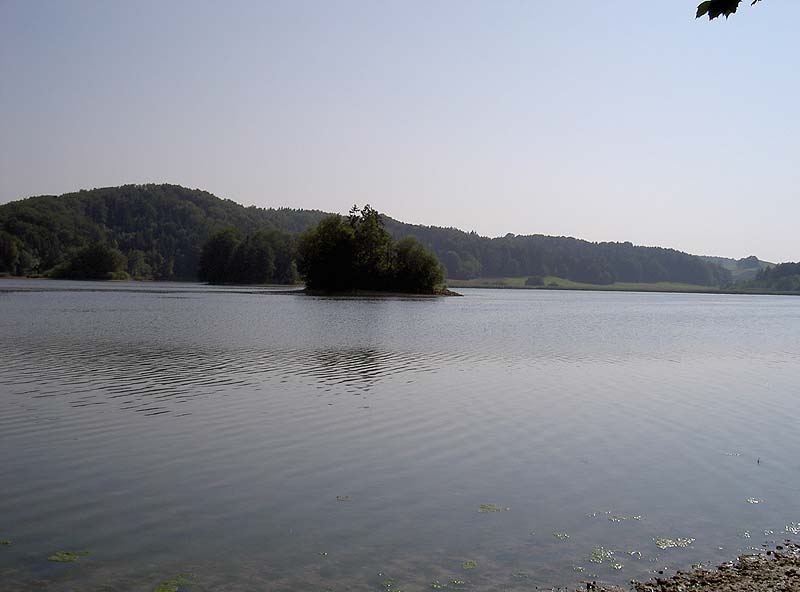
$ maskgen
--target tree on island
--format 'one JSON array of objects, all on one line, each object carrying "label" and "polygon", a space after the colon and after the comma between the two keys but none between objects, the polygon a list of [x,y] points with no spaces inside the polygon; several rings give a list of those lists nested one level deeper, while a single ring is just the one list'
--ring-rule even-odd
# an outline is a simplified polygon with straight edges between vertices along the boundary
[{"label": "tree on island", "polygon": [[125,257],[117,250],[99,242],[93,242],[77,251],[63,264],[55,268],[50,275],[55,278],[64,279],[97,280],[128,279],[129,275],[125,271],[127,261]]},{"label": "tree on island", "polygon": [[[696,18],[708,15],[709,20],[722,16],[728,18],[731,14],[735,14],[742,0],[707,0],[698,4]],[[755,4],[761,0],[751,0],[751,6]]]},{"label": "tree on island", "polygon": [[325,217],[318,225],[303,233],[298,240],[298,271],[311,290],[331,291],[367,290],[415,293],[435,293],[444,281],[442,266],[434,255],[413,237],[406,237],[395,243],[385,228],[380,213],[367,204],[363,209],[353,206],[347,218],[336,214]]}]

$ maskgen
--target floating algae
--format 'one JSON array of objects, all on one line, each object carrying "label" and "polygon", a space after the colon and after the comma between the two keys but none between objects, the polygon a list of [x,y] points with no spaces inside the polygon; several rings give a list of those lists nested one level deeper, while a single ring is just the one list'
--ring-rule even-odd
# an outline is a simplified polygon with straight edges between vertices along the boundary
[{"label": "floating algae", "polygon": [[658,538],[654,539],[655,545],[661,549],[678,548],[683,548],[687,547],[697,540],[693,538],[679,538],[674,539],[664,538]]},{"label": "floating algae", "polygon": [[555,531],[551,534],[553,534],[553,536],[559,540],[565,540],[570,538],[568,534],[565,532],[559,532]]},{"label": "floating algae", "polygon": [[189,574],[180,574],[172,578],[163,582],[154,588],[153,592],[178,592],[179,589],[190,584],[190,578]]},{"label": "floating algae", "polygon": [[72,562],[76,562],[81,556],[85,556],[89,554],[89,551],[79,551],[75,552],[67,551],[60,551],[48,557],[48,561],[55,562],[65,563]]},{"label": "floating algae", "polygon": [[616,523],[621,522],[627,519],[626,517],[622,516],[620,516],[612,515],[608,517],[609,522],[614,522]]},{"label": "floating algae", "polygon": [[435,581],[430,584],[430,588],[433,589],[443,589],[447,587],[438,581]]},{"label": "floating algae", "polygon": [[350,495],[337,495],[335,500],[342,502],[350,502],[352,499]]},{"label": "floating algae", "polygon": [[601,564],[606,561],[610,561],[614,559],[614,551],[601,546],[595,546],[592,550],[590,560],[592,563]]},{"label": "floating algae", "polygon": [[611,515],[611,511],[595,511],[588,514],[587,513],[587,517],[594,518],[601,516],[607,516]]},{"label": "floating algae", "polygon": [[641,551],[637,550],[632,550],[634,551],[629,551],[628,553],[632,558],[637,559],[642,559],[643,555]]},{"label": "floating algae", "polygon": [[746,501],[751,504],[758,504],[763,502],[763,500],[756,498],[752,497],[748,497]]},{"label": "floating algae", "polygon": [[475,569],[477,566],[477,562],[473,560],[467,560],[462,563],[462,568],[466,570]]},{"label": "floating algae", "polygon": [[488,513],[508,511],[512,508],[508,507],[505,507],[494,504],[480,504],[478,512],[483,513]]},{"label": "floating algae", "polygon": [[579,572],[579,573],[584,571],[586,569],[582,566],[580,566],[574,565],[576,566],[572,566],[573,571]]},{"label": "floating algae", "polygon": [[588,514],[587,513],[587,517],[594,518],[605,516],[607,517],[609,521],[616,523],[629,520],[634,520],[638,521],[642,519],[642,515],[618,515],[614,514],[610,511],[595,511]]},{"label": "floating algae", "polygon": [[623,565],[617,562],[613,562],[611,565],[612,569],[616,570],[618,571],[623,569],[624,567]]},{"label": "floating algae", "polygon": [[800,523],[791,523],[785,526],[785,532],[796,535],[800,535]]},{"label": "floating algae", "polygon": [[466,586],[466,582],[462,580],[454,579],[455,580],[451,580],[450,584],[454,587],[458,588]]},{"label": "floating algae", "polygon": [[611,515],[608,519],[612,522],[618,523],[619,522],[630,520],[640,521],[642,517],[641,515],[637,515],[627,516],[623,515],[621,516],[615,515]]},{"label": "floating algae", "polygon": [[742,538],[747,538],[747,539],[751,538],[751,535],[749,531],[747,530],[743,530],[738,533],[738,535]]}]

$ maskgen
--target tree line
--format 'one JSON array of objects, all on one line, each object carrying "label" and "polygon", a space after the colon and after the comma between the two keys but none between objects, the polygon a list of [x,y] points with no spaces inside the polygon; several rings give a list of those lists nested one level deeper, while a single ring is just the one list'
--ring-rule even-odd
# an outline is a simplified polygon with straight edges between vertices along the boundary
[{"label": "tree line", "polygon": [[201,250],[198,272],[198,279],[215,284],[264,284],[269,283],[290,284],[297,280],[297,271],[294,259],[294,239],[288,234],[277,230],[259,231],[244,236],[234,228],[227,228],[212,235],[204,244]]},{"label": "tree line", "polygon": [[227,228],[233,228],[246,235],[262,230],[278,230],[294,235],[317,223],[323,216],[322,211],[245,207],[230,200],[223,200],[205,191],[166,184],[145,184],[84,190],[59,196],[37,196],[0,205],[0,273],[15,275],[46,275],[69,260],[78,250],[93,244],[101,244],[118,251],[125,257],[125,272],[134,278],[164,280],[197,280],[202,246],[211,235]]},{"label": "tree line", "polygon": [[744,283],[743,287],[756,290],[782,292],[800,292],[800,262],[782,263],[766,269],[761,269],[753,280]]},{"label": "tree line", "polygon": [[[125,260],[124,271],[134,278],[166,280],[197,280],[204,245],[213,235],[234,228],[241,239],[259,232],[279,231],[295,237],[317,224],[327,215],[320,211],[247,207],[200,190],[171,185],[128,185],[117,187],[88,190],[57,196],[40,196],[0,205],[0,273],[19,275],[44,275],[71,259],[79,250],[97,242],[121,253]],[[536,235],[489,238],[459,229],[410,225],[382,216],[384,227],[394,241],[413,236],[445,265],[447,277],[458,278],[521,276],[553,276],[588,283],[671,281],[709,286],[730,284],[730,273],[718,264],[675,250],[612,242],[594,243],[573,238]],[[281,277],[287,282],[290,278],[284,265]],[[277,265],[279,248],[272,246]]]},{"label": "tree line", "polygon": [[554,276],[575,281],[602,285],[617,282],[672,282],[711,286],[722,286],[731,282],[731,274],[720,265],[673,249],[636,246],[628,242],[614,242],[594,243],[573,238],[538,235],[521,236],[510,234],[497,238],[489,238],[451,228],[412,226],[388,220],[387,226],[394,237],[413,235],[434,252],[446,267],[448,277],[459,279],[487,277]]}]

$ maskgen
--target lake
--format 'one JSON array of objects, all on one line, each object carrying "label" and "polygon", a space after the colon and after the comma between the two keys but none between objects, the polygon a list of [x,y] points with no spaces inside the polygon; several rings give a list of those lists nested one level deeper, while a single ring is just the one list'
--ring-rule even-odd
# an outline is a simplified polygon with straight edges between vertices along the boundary
[{"label": "lake", "polygon": [[[463,289],[464,298],[318,298],[259,289],[213,288],[197,284],[95,283],[0,279],[0,541],[0,590],[150,590],[185,573],[180,590],[375,591],[448,589],[509,590],[572,586],[594,579],[620,584],[700,563],[715,564],[800,532],[800,405],[800,297]],[[47,561],[57,551],[90,551],[71,564]]]}]

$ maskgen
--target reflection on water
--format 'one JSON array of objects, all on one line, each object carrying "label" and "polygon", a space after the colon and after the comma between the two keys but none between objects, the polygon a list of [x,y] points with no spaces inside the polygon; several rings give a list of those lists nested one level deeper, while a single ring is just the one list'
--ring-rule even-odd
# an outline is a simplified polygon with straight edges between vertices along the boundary
[{"label": "reflection on water", "polygon": [[[258,389],[265,381],[292,382],[327,392],[335,390],[353,394],[367,393],[383,381],[405,375],[410,383],[420,374],[437,370],[437,360],[420,358],[407,352],[383,352],[372,349],[313,350],[238,349],[224,350],[131,347],[123,351],[109,351],[105,345],[88,343],[76,350],[74,344],[66,348],[34,349],[25,346],[5,352],[7,362],[14,366],[14,372],[0,376],[0,385],[7,393],[28,394],[33,398],[64,397],[72,407],[109,404],[150,415],[180,411],[173,405],[202,397],[230,394],[241,388]],[[70,389],[64,390],[64,381],[69,381]]]},{"label": "reflection on water", "polygon": [[[661,570],[730,559],[740,551],[795,534],[800,517],[795,394],[800,374],[800,300],[780,297],[489,291],[472,290],[462,299],[330,299],[196,285],[0,281],[0,451],[0,541],[0,590],[146,590],[188,572],[187,589],[354,590],[432,589],[525,590],[597,579],[620,583]],[[68,565],[46,561],[53,552],[85,550],[91,553]]]}]

